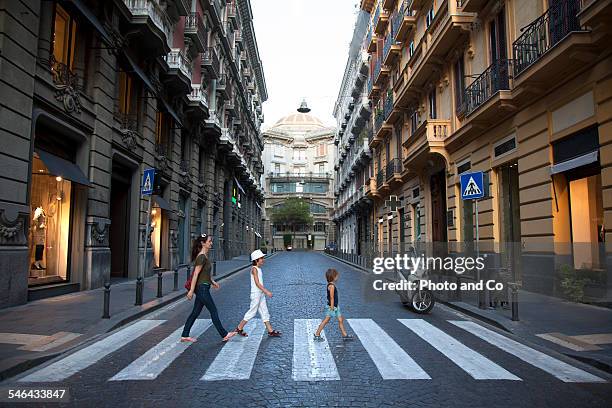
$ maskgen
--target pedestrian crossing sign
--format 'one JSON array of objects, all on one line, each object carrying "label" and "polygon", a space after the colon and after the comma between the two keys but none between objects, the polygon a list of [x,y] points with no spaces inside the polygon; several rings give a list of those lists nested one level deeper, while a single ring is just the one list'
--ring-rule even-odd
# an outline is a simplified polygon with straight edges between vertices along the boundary
[{"label": "pedestrian crossing sign", "polygon": [[155,169],[146,169],[144,172],[142,182],[141,194],[144,195],[150,195],[153,193],[154,185],[154,181]]},{"label": "pedestrian crossing sign", "polygon": [[469,173],[464,173],[460,175],[461,192],[461,196],[462,200],[478,199],[484,197],[484,191],[483,172],[473,172]]}]

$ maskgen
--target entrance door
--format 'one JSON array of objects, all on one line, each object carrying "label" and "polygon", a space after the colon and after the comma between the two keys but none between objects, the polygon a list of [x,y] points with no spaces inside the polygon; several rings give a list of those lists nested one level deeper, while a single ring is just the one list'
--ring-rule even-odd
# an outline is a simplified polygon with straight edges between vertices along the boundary
[{"label": "entrance door", "polygon": [[516,281],[521,279],[520,264],[521,236],[520,213],[518,171],[518,165],[513,163],[500,168],[499,173],[500,178],[499,183],[501,191],[499,195],[501,211],[501,237],[503,244],[502,251],[506,253],[507,257],[506,265],[511,268],[513,276],[509,276]]},{"label": "entrance door", "polygon": [[430,180],[431,192],[432,214],[432,242],[438,242],[447,243],[446,195],[446,186],[445,171],[443,170],[431,176]]},{"label": "entrance door", "polygon": [[129,245],[129,228],[130,222],[129,218],[130,206],[130,202],[129,198],[130,192],[130,184],[128,179],[121,176],[121,175],[130,173],[126,169],[118,170],[114,169],[111,184],[110,213],[111,223],[110,228],[109,239],[111,254],[111,277],[128,277]]}]

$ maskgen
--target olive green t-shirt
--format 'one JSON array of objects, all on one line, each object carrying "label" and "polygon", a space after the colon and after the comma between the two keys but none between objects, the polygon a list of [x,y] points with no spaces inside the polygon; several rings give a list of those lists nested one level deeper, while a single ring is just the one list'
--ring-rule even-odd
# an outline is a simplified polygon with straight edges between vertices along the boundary
[{"label": "olive green t-shirt", "polygon": [[208,258],[203,254],[199,254],[196,259],[194,266],[195,267],[202,265],[202,268],[198,276],[197,283],[198,285],[202,283],[211,284],[211,273],[212,265]]}]

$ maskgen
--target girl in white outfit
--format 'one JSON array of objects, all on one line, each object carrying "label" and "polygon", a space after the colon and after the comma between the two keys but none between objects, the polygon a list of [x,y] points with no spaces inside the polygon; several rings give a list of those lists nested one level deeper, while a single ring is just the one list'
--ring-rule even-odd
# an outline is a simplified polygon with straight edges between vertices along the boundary
[{"label": "girl in white outfit", "polygon": [[260,250],[255,250],[251,255],[252,267],[250,276],[251,280],[250,307],[235,331],[246,338],[248,335],[243,329],[247,322],[255,316],[259,312],[260,316],[267,328],[269,337],[277,337],[281,336],[281,332],[273,330],[270,320],[270,316],[268,311],[265,296],[272,297],[272,293],[263,286],[263,280],[261,267],[264,262],[264,253]]}]

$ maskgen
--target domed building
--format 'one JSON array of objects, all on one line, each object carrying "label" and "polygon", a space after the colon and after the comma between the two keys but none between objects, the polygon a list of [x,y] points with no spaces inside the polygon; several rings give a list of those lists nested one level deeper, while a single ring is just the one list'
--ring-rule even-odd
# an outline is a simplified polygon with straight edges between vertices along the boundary
[{"label": "domed building", "polygon": [[[311,115],[304,101],[299,110],[280,119],[271,127],[263,132],[264,147],[263,156],[265,183],[265,203],[266,239],[271,247],[278,249],[285,248],[284,236],[291,234],[291,246],[296,249],[306,249],[323,250],[328,243],[335,241],[331,212],[333,208],[333,173],[334,154],[333,143],[335,128],[326,126],[318,117]],[[275,207],[280,206],[290,197],[300,197],[308,201],[314,221],[313,225],[305,225],[292,228],[286,225],[274,225],[270,219]]]}]

